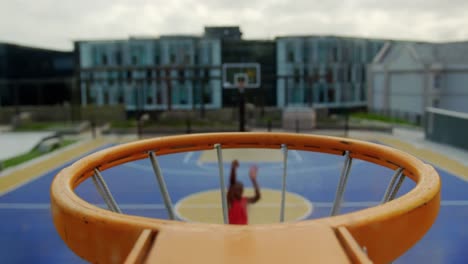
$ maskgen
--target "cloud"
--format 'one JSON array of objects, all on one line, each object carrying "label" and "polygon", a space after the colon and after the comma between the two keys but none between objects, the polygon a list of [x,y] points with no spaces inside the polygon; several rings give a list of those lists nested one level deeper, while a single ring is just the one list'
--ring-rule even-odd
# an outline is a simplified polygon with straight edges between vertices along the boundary
[{"label": "cloud", "polygon": [[468,9],[468,1],[462,0],[443,1],[439,0],[394,0],[390,1],[362,0],[331,0],[327,1],[309,0],[288,1],[284,0],[176,0],[172,1],[152,0],[83,0],[79,1],[63,0],[18,0],[14,1],[0,0],[0,41],[60,49],[71,49],[73,40],[88,39],[104,39],[127,38],[131,36],[155,36],[167,34],[186,34],[201,35],[205,25],[240,25],[245,38],[271,38],[284,35],[309,35],[313,34],[340,35],[363,37],[436,41],[451,41],[468,39],[468,21],[463,12]]}]

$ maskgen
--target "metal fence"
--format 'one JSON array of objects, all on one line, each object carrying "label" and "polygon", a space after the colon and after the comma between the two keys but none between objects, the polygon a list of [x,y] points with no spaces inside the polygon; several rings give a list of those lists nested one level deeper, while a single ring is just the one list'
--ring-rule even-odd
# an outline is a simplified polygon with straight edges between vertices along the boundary
[{"label": "metal fence", "polygon": [[468,113],[458,112],[434,108],[427,108],[426,111],[425,133],[426,139],[439,143],[446,144],[465,149],[468,149],[468,142],[467,138],[468,132]]}]

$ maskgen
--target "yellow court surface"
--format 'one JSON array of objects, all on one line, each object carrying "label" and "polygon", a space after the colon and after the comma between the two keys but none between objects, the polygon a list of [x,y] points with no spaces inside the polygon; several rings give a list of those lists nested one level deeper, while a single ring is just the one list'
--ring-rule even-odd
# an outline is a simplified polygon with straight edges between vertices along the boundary
[{"label": "yellow court surface", "polygon": [[[176,212],[181,219],[192,222],[216,223],[223,224],[223,218],[220,201],[220,189],[196,193],[186,197],[176,204]],[[281,194],[280,190],[266,189],[262,189],[262,198],[258,203],[250,205],[248,209],[249,217],[249,224],[261,224],[274,223],[279,222]],[[304,219],[312,213],[313,209],[312,203],[302,196],[287,191],[286,196],[287,201],[286,206],[288,209],[285,215],[285,221],[296,221]],[[253,196],[254,192],[252,188],[247,188],[243,191],[245,196]]]},{"label": "yellow court surface", "polygon": [[[278,150],[272,149],[257,149],[247,148],[245,149],[227,149],[223,150],[223,160],[226,162],[236,159],[240,162],[282,162],[283,157],[279,148]],[[199,158],[199,162],[203,163],[208,162],[217,162],[217,156],[216,151],[212,150],[213,151],[203,151]]]},{"label": "yellow court surface", "polygon": [[[223,224],[223,219],[220,201],[220,191],[217,189],[192,194],[179,201],[176,205],[176,212],[180,219],[192,222],[215,223]],[[262,199],[257,203],[249,206],[249,224],[261,224],[274,223],[278,222],[280,212],[281,190],[267,189],[262,189]],[[228,163],[235,159],[242,163],[274,163],[283,162],[283,156],[280,149],[260,149],[246,148],[244,149],[227,149],[223,150],[223,160]],[[313,204],[303,196],[290,192],[286,192],[286,197],[288,210],[285,215],[285,221],[298,221],[304,219],[313,212]],[[217,154],[215,150],[206,150],[201,152],[197,162],[200,163],[212,163],[217,162]],[[254,192],[252,188],[246,188],[244,191],[244,196],[253,196]],[[226,175],[229,175],[229,171],[225,171]]]}]

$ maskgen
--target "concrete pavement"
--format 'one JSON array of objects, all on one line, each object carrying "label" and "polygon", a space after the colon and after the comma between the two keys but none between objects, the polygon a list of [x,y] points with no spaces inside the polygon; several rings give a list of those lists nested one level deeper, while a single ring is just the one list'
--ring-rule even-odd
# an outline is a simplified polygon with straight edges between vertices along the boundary
[{"label": "concrete pavement", "polygon": [[377,141],[408,153],[424,161],[437,166],[465,180],[468,180],[468,151],[450,146],[436,143],[426,140],[422,131],[398,128],[393,130],[392,134],[368,132],[362,131],[352,131],[349,133],[349,137],[363,140]]},{"label": "concrete pavement", "polygon": [[42,139],[55,134],[55,132],[0,132],[0,160],[4,160],[31,151],[33,147],[37,145]]}]

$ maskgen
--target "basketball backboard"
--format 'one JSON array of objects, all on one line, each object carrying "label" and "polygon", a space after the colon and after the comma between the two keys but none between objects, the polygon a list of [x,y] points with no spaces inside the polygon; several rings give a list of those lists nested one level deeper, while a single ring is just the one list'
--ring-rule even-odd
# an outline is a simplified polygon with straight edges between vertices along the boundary
[{"label": "basketball backboard", "polygon": [[243,88],[258,88],[260,85],[260,63],[224,63],[223,66],[223,88],[239,88],[242,84]]}]

